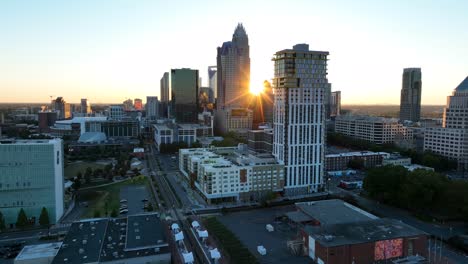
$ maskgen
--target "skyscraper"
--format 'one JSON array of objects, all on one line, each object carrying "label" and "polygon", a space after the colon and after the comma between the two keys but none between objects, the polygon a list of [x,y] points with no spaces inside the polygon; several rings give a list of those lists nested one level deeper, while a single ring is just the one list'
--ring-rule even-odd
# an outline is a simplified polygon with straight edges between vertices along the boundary
[{"label": "skyscraper", "polygon": [[85,114],[90,114],[91,112],[91,106],[89,102],[86,98],[82,98],[81,100],[80,109],[80,113]]},{"label": "skyscraper", "polygon": [[226,107],[247,107],[248,103],[250,76],[250,62],[248,37],[242,24],[238,24],[232,37],[232,41],[224,42],[222,47],[218,47],[217,52],[217,109],[223,109]]},{"label": "skyscraper", "polygon": [[421,80],[421,68],[405,68],[403,73],[401,94],[400,103],[400,121],[408,121],[417,122],[420,120],[421,98],[422,83]]},{"label": "skyscraper", "polygon": [[452,95],[447,97],[447,103],[444,110],[442,127],[429,127],[425,129],[424,136],[424,151],[428,150],[446,157],[457,161],[459,169],[464,171],[468,171],[468,86],[468,76],[455,88]]},{"label": "skyscraper", "polygon": [[168,72],[165,72],[162,77],[160,81],[160,103],[161,101],[160,108],[161,108],[160,115],[163,117],[168,117],[168,109],[170,97],[170,93],[169,88],[170,90],[169,80],[170,80]]},{"label": "skyscraper", "polygon": [[333,117],[340,116],[341,112],[341,91],[335,91],[331,93],[330,102],[330,116]]},{"label": "skyscraper", "polygon": [[136,98],[134,100],[134,109],[137,110],[142,110],[143,108],[143,104],[142,99]]},{"label": "skyscraper", "polygon": [[274,110],[273,114],[274,132],[273,154],[277,160],[285,165],[285,194],[290,195],[301,194],[318,191],[323,185],[325,132],[325,109],[326,91],[331,85],[327,79],[327,57],[330,52],[322,51],[310,51],[308,44],[297,44],[291,49],[279,51],[275,54],[273,60],[275,64],[273,84],[274,94]]},{"label": "skyscraper", "polygon": [[159,104],[158,97],[156,96],[147,96],[146,105],[145,104],[146,111],[146,115],[147,119],[152,120],[156,120],[159,116]]},{"label": "skyscraper", "polygon": [[66,119],[71,118],[71,115],[70,104],[66,102],[63,98],[64,97],[57,97],[53,102],[52,106],[53,110],[56,110],[58,114],[58,120]]},{"label": "skyscraper", "polygon": [[217,96],[217,66],[209,66],[208,68],[208,72],[209,88],[213,91],[214,97],[215,99]]},{"label": "skyscraper", "polygon": [[199,92],[198,81],[198,70],[184,68],[182,69],[171,69],[171,97],[172,111],[171,115],[176,118],[176,122],[185,123],[197,123],[198,119],[198,114],[199,110],[198,99]]}]

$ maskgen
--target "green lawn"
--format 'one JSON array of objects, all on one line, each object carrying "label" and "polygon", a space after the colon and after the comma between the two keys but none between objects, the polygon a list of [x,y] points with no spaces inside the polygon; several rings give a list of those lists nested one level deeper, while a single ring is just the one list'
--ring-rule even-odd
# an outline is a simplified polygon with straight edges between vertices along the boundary
[{"label": "green lawn", "polygon": [[107,211],[109,216],[114,208],[118,213],[120,205],[120,191],[121,187],[129,185],[144,185],[148,187],[148,180],[145,176],[140,176],[125,181],[110,185],[96,188],[89,190],[79,191],[79,202],[88,202],[88,206],[85,212],[82,216],[82,218],[89,218],[94,216],[95,209],[101,213],[101,216],[105,216],[106,206],[107,203]]},{"label": "green lawn", "polygon": [[94,170],[98,168],[104,169],[105,165],[92,162],[88,162],[82,161],[84,162],[75,162],[67,165],[64,170],[65,178],[66,179],[71,179],[76,176],[79,171],[81,171],[83,175],[84,174],[88,166]]}]

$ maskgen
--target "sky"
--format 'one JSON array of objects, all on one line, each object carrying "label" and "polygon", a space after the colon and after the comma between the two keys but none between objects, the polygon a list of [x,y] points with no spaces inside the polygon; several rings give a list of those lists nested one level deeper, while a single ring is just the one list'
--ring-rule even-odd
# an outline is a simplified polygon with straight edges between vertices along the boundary
[{"label": "sky", "polygon": [[272,55],[277,51],[291,47],[298,43],[309,43],[310,49],[329,51],[328,78],[333,90],[342,91],[342,104],[399,104],[403,67],[422,67],[422,104],[445,104],[446,97],[468,74],[468,1],[450,0],[441,1],[429,0],[358,1],[332,0],[323,1],[309,0],[268,1],[254,0],[217,1],[107,0],[54,1],[50,0],[2,0],[0,4],[0,102],[48,102],[51,97],[63,96],[67,102],[76,103],[82,98],[87,98],[93,103],[117,103],[129,98],[144,98],[159,94],[159,82],[164,72],[174,68],[187,68],[198,69],[203,80],[203,85],[207,85],[207,66],[216,65],[216,48],[231,39],[237,23],[242,22],[249,37],[251,64],[251,87],[262,87],[263,80],[273,79]]}]

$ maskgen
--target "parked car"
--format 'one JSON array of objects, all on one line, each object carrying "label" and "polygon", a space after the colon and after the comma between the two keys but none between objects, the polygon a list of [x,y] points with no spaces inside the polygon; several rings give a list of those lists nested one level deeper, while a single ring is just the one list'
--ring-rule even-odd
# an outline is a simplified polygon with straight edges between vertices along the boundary
[{"label": "parked car", "polygon": [[142,202],[146,202],[150,201],[146,198],[142,199]]},{"label": "parked car", "polygon": [[120,209],[120,214],[127,214],[128,213],[128,209],[122,209],[121,211]]},{"label": "parked car", "polygon": [[121,201],[120,199],[120,203],[127,203],[127,200],[126,199],[122,199]]}]

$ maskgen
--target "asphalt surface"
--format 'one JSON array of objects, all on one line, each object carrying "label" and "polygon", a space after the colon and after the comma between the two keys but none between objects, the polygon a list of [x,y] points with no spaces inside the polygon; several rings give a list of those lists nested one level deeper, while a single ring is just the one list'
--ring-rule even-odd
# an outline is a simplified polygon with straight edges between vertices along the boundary
[{"label": "asphalt surface", "polygon": [[126,214],[120,214],[123,215],[128,215],[137,214],[145,212],[144,208],[144,202],[141,200],[146,199],[151,200],[151,198],[145,185],[133,185],[135,186],[129,185],[131,186],[125,186],[121,187],[120,192],[120,200],[125,199],[127,200],[127,203],[123,203],[128,206],[128,213]]},{"label": "asphalt surface", "polygon": [[[297,234],[287,223],[275,222],[275,217],[280,216],[287,212],[296,210],[294,206],[288,206],[284,207],[278,207],[232,213],[227,214],[223,216],[219,216],[218,219],[231,230],[261,263],[275,264],[290,263],[300,264],[311,263],[311,259],[306,256],[295,256],[288,250],[286,242]],[[258,253],[257,247],[262,244],[267,250],[267,254],[263,256]],[[272,232],[266,231],[266,224],[271,224],[276,229]]]}]

